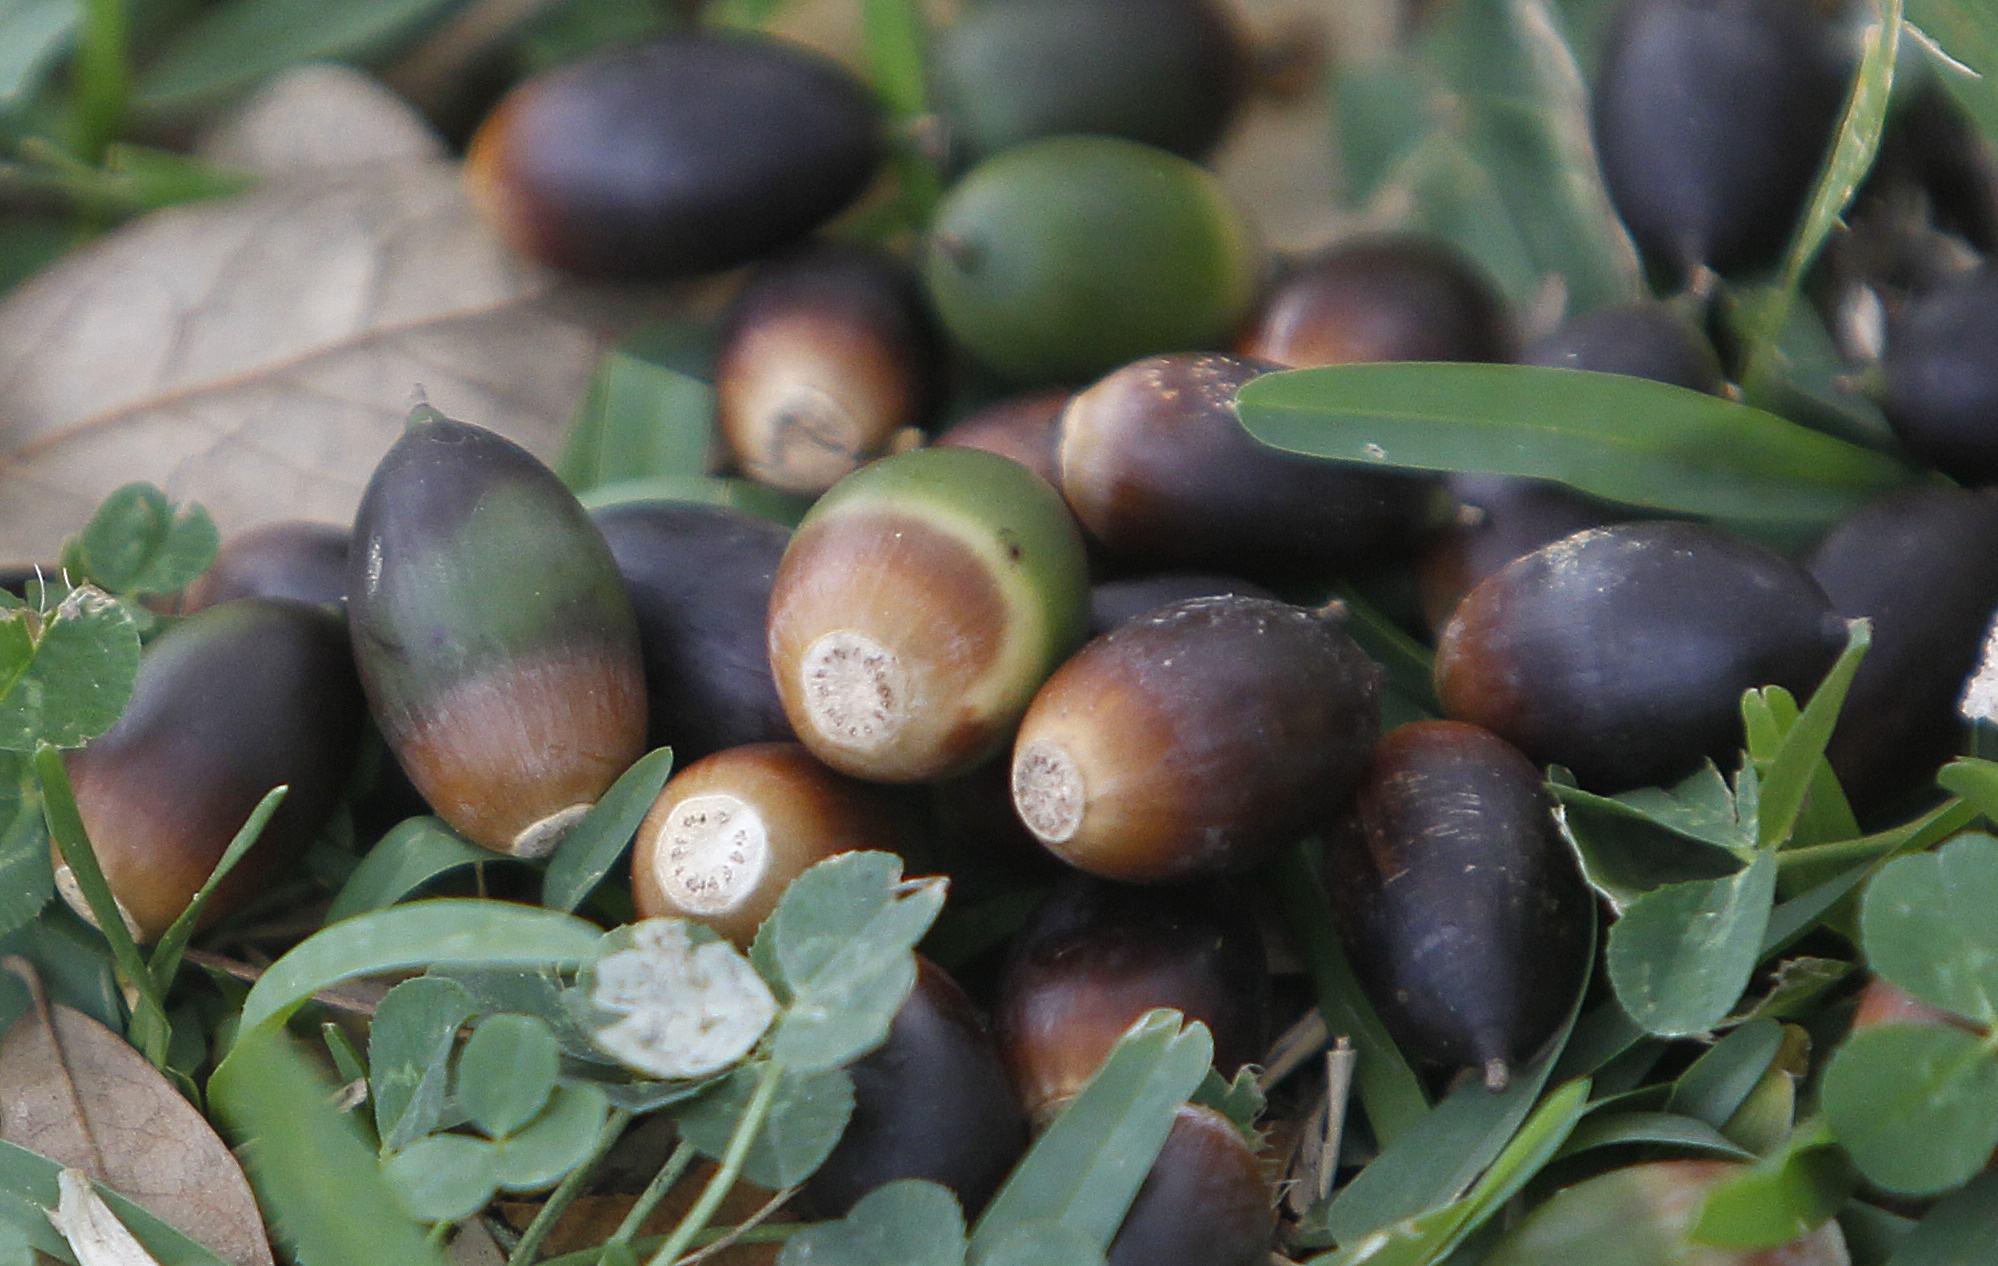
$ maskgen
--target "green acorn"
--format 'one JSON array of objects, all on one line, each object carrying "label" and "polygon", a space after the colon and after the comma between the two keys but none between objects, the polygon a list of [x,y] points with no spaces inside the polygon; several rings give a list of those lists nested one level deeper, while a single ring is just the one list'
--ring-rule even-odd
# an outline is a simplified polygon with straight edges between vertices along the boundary
[{"label": "green acorn", "polygon": [[1080,531],[1054,488],[1015,461],[973,448],[931,448],[880,459],[836,483],[802,520],[778,568],[770,603],[769,646],[779,696],[799,738],[825,763],[854,776],[888,782],[925,781],[967,771],[1003,744],[1038,686],[1085,636],[1089,589]]},{"label": "green acorn", "polygon": [[602,535],[556,476],[523,448],[492,432],[420,408],[374,473],[357,513],[348,594],[355,657],[375,721],[409,777],[438,815],[480,845],[521,857],[545,855],[645,748],[645,695],[636,624],[623,582]]}]

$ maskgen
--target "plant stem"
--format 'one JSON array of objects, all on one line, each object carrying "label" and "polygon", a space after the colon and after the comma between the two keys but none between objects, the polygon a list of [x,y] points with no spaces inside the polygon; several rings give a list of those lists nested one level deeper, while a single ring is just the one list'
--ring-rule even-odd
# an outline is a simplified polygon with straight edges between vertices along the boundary
[{"label": "plant stem", "polygon": [[124,919],[124,914],[105,879],[88,838],[60,750],[47,742],[38,744],[32,762],[41,785],[43,808],[49,831],[110,948],[116,968],[136,995],[128,1037],[156,1068],[165,1069],[170,1031],[159,987]]},{"label": "plant stem", "polygon": [[640,1227],[667,1193],[680,1179],[698,1154],[692,1144],[683,1138],[664,1164],[635,1202],[611,1237],[597,1251],[598,1257],[592,1260],[603,1260],[602,1255],[609,1249],[630,1244]]},{"label": "plant stem", "polygon": [[740,1173],[750,1147],[761,1130],[773,1102],[783,1074],[783,1067],[777,1060],[766,1061],[755,1089],[740,1119],[716,1170],[687,1214],[655,1255],[649,1259],[647,1266],[670,1266],[706,1226]]},{"label": "plant stem", "polygon": [[127,46],[129,34],[125,0],[84,0],[83,17],[74,59],[75,91],[71,135],[71,146],[77,157],[94,166],[101,163],[109,144],[123,129],[132,88]]},{"label": "plant stem", "polygon": [[527,1266],[558,1220],[589,1180],[601,1160],[622,1134],[634,1114],[624,1109],[614,1107],[607,1116],[596,1142],[588,1156],[569,1171],[544,1202],[507,1259],[507,1266]]}]

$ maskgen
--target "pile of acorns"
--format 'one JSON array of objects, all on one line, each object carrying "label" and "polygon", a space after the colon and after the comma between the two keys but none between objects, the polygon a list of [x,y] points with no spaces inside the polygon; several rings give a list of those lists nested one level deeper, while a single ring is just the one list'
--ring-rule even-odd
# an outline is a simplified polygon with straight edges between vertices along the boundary
[{"label": "pile of acorns", "polygon": [[[1273,369],[1375,360],[1510,360],[1641,376],[1726,393],[1730,359],[1705,333],[1728,282],[1777,262],[1836,128],[1854,69],[1856,14],[1814,0],[1627,0],[1608,34],[1594,99],[1596,141],[1609,194],[1666,299],[1580,313],[1523,350],[1491,285],[1447,246],[1417,237],[1367,238],[1268,266],[1200,158],[1222,134],[1250,72],[1240,40],[1206,0],[988,0],[930,49],[950,180],[914,254],[814,234],[878,182],[891,146],[874,94],[831,61],[767,38],[702,30],[602,53],[520,85],[471,145],[474,196],[509,242],[542,262],[586,276],[667,280],[748,265],[715,350],[716,425],[734,473],[815,500],[795,530],[716,506],[631,502],[589,514],[537,460],[488,431],[426,413],[380,463],[352,529],[273,526],[234,540],[148,656],[125,722],[72,761],[80,800],[114,887],[144,934],[162,930],[265,788],[294,786],[259,850],[273,866],[317,832],[343,794],[368,715],[428,807],[480,845],[539,855],[649,746],[671,745],[680,765],[638,835],[630,881],[638,914],[692,916],[744,944],[792,875],[834,851],[894,847],[918,867],[1061,877],[984,992],[998,1040],[965,992],[929,966],[887,1045],[857,1067],[857,1123],[808,1193],[831,1216],[889,1177],[936,1177],[977,1208],[1050,1113],[1137,1014],[1169,1005],[1211,1025],[1224,1074],[1263,1057],[1274,1013],[1262,928],[1236,882],[1313,836],[1349,954],[1410,1059],[1501,1085],[1553,1035],[1587,973],[1594,901],[1553,822],[1545,765],[1603,794],[1664,783],[1739,755],[1741,691],[1773,682],[1805,697],[1844,647],[1849,616],[1874,626],[1830,759],[1862,819],[1894,814],[1961,743],[1956,704],[1998,597],[1998,505],[1984,492],[1929,478],[1852,516],[1799,560],[1705,524],[1645,519],[1555,485],[1353,468],[1261,447],[1234,416],[1236,389]],[[1972,487],[1998,474],[1998,278],[1980,260],[1998,239],[1998,189],[1984,142],[1931,84],[1904,95],[1880,160],[1812,288],[1843,344],[1873,358],[1879,402],[1909,458]],[[1266,1167],[1224,1118],[1187,1108],[1110,1261],[1238,1266],[1265,1260],[1276,1221]],[[1384,674],[1348,633],[1331,581],[1411,579],[1404,624],[1434,644],[1440,718],[1380,731]],[[1829,1224],[1790,1261],[1844,1261]],[[1711,1164],[1656,1171],[1664,1185],[1713,1181]],[[1626,1172],[1618,1199],[1668,1201]],[[231,885],[248,892],[268,873],[246,862]]]}]

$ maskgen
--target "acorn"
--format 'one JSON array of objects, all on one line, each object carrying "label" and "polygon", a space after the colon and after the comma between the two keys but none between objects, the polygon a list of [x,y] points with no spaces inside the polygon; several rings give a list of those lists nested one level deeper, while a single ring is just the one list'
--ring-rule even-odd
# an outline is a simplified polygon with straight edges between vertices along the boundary
[{"label": "acorn", "polygon": [[819,861],[838,853],[861,850],[900,851],[902,825],[883,797],[883,789],[829,770],[797,742],[751,744],[718,752],[680,768],[666,783],[637,830],[631,861],[632,898],[639,918],[690,917],[746,948],[793,879]]},{"label": "acorn", "polygon": [[1703,265],[1727,276],[1775,265],[1788,242],[1836,131],[1855,60],[1856,43],[1843,20],[1843,4],[1809,0],[1626,0],[1615,15],[1604,46],[1592,94],[1592,116],[1597,152],[1610,199],[1649,265],[1681,282]]},{"label": "acorn", "polygon": [[719,430],[741,471],[758,482],[803,496],[816,496],[861,463],[880,455],[908,428],[929,428],[942,398],[944,343],[917,276],[906,262],[877,248],[823,241],[758,266],[725,312],[715,359],[715,407]]},{"label": "acorn", "polygon": [[1252,438],[1240,423],[1235,400],[1240,387],[1276,366],[1217,353],[1171,353],[1138,360],[1107,375],[1074,397],[1063,416],[1060,455],[1061,490],[1080,521],[1113,559],[1142,568],[1212,570],[1259,580],[1324,576],[1371,565],[1407,548],[1446,508],[1435,479],[1356,467],[1274,449]]},{"label": "acorn", "polygon": [[1248,226],[1212,173],[1165,150],[1110,136],[1068,135],[1027,142],[991,156],[956,181],[938,206],[926,245],[924,273],[935,306],[950,335],[979,362],[1006,380],[1027,384],[1083,381],[1144,355],[1220,345],[1230,336],[1253,297],[1257,252]]},{"label": "acorn", "polygon": [[1260,298],[1234,349],[1242,356],[1296,368],[1389,361],[1502,361],[1510,358],[1510,340],[1502,298],[1478,266],[1441,240],[1411,234],[1344,242],[1285,269]]},{"label": "acorn", "polygon": [[349,527],[297,520],[281,520],[246,530],[223,542],[213,562],[182,594],[180,609],[185,615],[240,597],[259,596],[297,599],[338,610],[344,606],[351,539]]},{"label": "acorn", "polygon": [[553,848],[610,784],[645,750],[645,687],[635,619],[614,559],[602,535],[560,480],[526,450],[490,431],[446,418],[425,406],[376,467],[356,514],[348,613],[357,664],[376,724],[410,779],[439,816],[476,844],[519,856],[541,856]]},{"label": "acorn", "polygon": [[837,63],[803,46],[743,32],[701,28],[607,48],[521,82],[480,126],[468,149],[467,176],[474,204],[505,241],[529,257],[570,272],[604,279],[673,279],[743,264],[801,238],[853,202],[871,181],[884,156],[881,112],[868,88]]},{"label": "acorn", "polygon": [[793,738],[771,674],[765,632],[774,572],[792,533],[780,523],[729,507],[658,501],[620,503],[591,512],[622,575],[636,618],[645,672],[649,747],[671,747],[680,767],[727,747]]},{"label": "acorn", "polygon": [[1059,485],[1058,462],[1061,417],[1073,393],[1064,389],[1048,389],[1004,396],[958,419],[935,437],[934,444],[939,447],[969,447],[982,449],[1017,460],[1053,485]]},{"label": "acorn", "polygon": [[1184,881],[1252,868],[1311,830],[1326,805],[1352,788],[1378,734],[1383,672],[1340,627],[1343,609],[1313,611],[1262,598],[1228,596],[1185,600],[1155,609],[1093,640],[1058,670],[1034,698],[1015,739],[1012,764],[1013,801],[1021,819],[1050,850],[1081,870],[1127,882]]},{"label": "acorn", "polygon": [[1865,813],[1932,786],[1936,770],[1961,748],[1965,724],[1957,709],[1998,609],[1998,493],[1924,484],[1889,494],[1861,507],[1830,529],[1804,561],[1840,615],[1871,621],[1871,642],[1856,671],[1826,754],[1850,802]]},{"label": "acorn", "polygon": [[[95,855],[134,935],[141,943],[156,940],[179,917],[263,796],[280,784],[290,789],[257,841],[222,881],[203,910],[200,926],[209,926],[272,884],[326,826],[348,788],[365,726],[365,709],[342,620],[322,607],[289,599],[250,597],[211,606],[167,629],[145,650],[130,705],[114,727],[67,757],[68,771]],[[58,884],[71,905],[90,917],[64,866]]]},{"label": "acorn", "polygon": [[770,659],[780,699],[800,740],[828,765],[858,777],[891,782],[931,781],[966,771],[1003,746],[1039,684],[1085,635],[1088,594],[1082,543],[1073,520],[1053,489],[1019,463],[975,448],[931,448],[899,454],[866,465],[830,489],[802,519],[778,569],[771,597],[768,632]]},{"label": "acorn", "polygon": [[1619,1266],[1849,1266],[1851,1259],[1837,1219],[1826,1219],[1812,1231],[1782,1244],[1759,1249],[1733,1249],[1699,1242],[1692,1237],[1709,1193],[1718,1185],[1750,1170],[1744,1161],[1686,1159],[1643,1162],[1598,1174],[1558,1191],[1505,1233],[1481,1259],[1488,1266],[1545,1266],[1550,1263],[1616,1262]]},{"label": "acorn", "polygon": [[1253,582],[1216,573],[1169,571],[1097,582],[1091,589],[1091,635],[1101,634],[1160,607],[1189,598],[1239,596],[1275,599],[1275,594]]},{"label": "acorn", "polygon": [[1197,161],[1211,149],[1229,124],[1242,93],[1246,55],[1223,7],[1212,0],[1152,0],[1138,5],[1121,0],[986,0],[969,8],[935,38],[932,56],[933,91],[954,155],[972,162],[1031,139],[1067,134],[1109,135],[1150,144]]},{"label": "acorn", "polygon": [[952,1189],[968,1216],[975,1217],[1011,1171],[1029,1143],[1028,1119],[1016,1094],[987,1018],[958,984],[936,964],[918,954],[916,983],[894,1020],[882,1045],[850,1065],[855,1106],[837,1145],[805,1184],[805,1197],[823,1217],[843,1217],[860,1198],[882,1184],[906,1178],[928,1179]]},{"label": "acorn", "polygon": [[1589,971],[1593,924],[1591,893],[1557,829],[1553,802],[1538,771],[1517,749],[1480,727],[1452,721],[1420,721],[1391,730],[1376,747],[1350,805],[1326,835],[1327,887],[1350,959],[1371,1001],[1405,1053],[1423,1062],[1452,1069],[1473,1068],[1494,1090],[1505,1087],[1513,1069],[1531,1058],[1558,1029]]},{"label": "acorn", "polygon": [[1998,268],[1987,265],[1948,284],[1934,288],[1889,325],[1881,371],[1884,384],[1879,403],[1898,440],[1917,458],[1959,482],[1978,486],[1998,482]]},{"label": "acorn", "polygon": [[[1628,509],[1553,482],[1486,474],[1450,474],[1445,481],[1458,503],[1458,513],[1426,545],[1419,571],[1422,607],[1430,629],[1439,633],[1460,599],[1478,582],[1520,556],[1579,530],[1631,517]],[[1726,389],[1720,363],[1711,342],[1670,304],[1650,300],[1604,306],[1571,319],[1521,354],[1522,363],[1638,377],[1717,395]]]},{"label": "acorn", "polygon": [[1441,636],[1435,659],[1435,685],[1447,716],[1487,728],[1517,746],[1537,764],[1561,763],[1587,788],[1604,794],[1674,781],[1711,759],[1732,767],[1741,743],[1740,697],[1745,690],[1774,684],[1805,700],[1845,646],[1845,625],[1816,581],[1798,564],[1757,543],[1708,525],[1654,520],[1583,530],[1514,561],[1467,593]]},{"label": "acorn", "polygon": [[1166,1006],[1207,1025],[1214,1039],[1214,1065],[1227,1077],[1261,1057],[1269,1034],[1270,982],[1260,931],[1238,894],[1225,887],[1135,887],[1071,873],[1040,905],[1011,942],[993,1010],[1001,1047],[1024,1105],[1038,1122],[1044,1123],[1092,1077],[1120,1036],[1149,1010]]},{"label": "acorn", "polygon": [[1276,1227],[1275,1191],[1251,1144],[1233,1122],[1212,1108],[1190,1102],[1177,1110],[1166,1141],[1107,1250],[1105,1266],[1261,1266],[1271,1260],[1270,1244]]}]

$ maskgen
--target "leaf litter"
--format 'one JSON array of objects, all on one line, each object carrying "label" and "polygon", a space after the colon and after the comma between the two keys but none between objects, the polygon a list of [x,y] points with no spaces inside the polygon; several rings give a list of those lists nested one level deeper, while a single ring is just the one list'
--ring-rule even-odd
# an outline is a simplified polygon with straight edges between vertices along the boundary
[{"label": "leaf litter", "polygon": [[79,1171],[127,1196],[236,1266],[274,1266],[261,1215],[245,1176],[231,1151],[198,1110],[126,1040],[83,1014],[47,1000],[33,967],[21,958],[0,959],[0,968],[23,981],[31,994],[31,1006],[0,1039],[0,1137]]},{"label": "leaf litter", "polygon": [[309,66],[278,80],[212,137],[206,154],[259,180],[249,193],[153,212],[70,254],[0,299],[0,546],[0,559],[45,562],[97,502],[120,485],[143,478],[210,509],[225,534],[280,517],[348,521],[372,466],[400,432],[414,396],[495,429],[551,458],[604,349],[641,317],[686,302],[680,291],[580,287],[512,255],[478,220],[441,142],[413,112],[357,72]]}]

